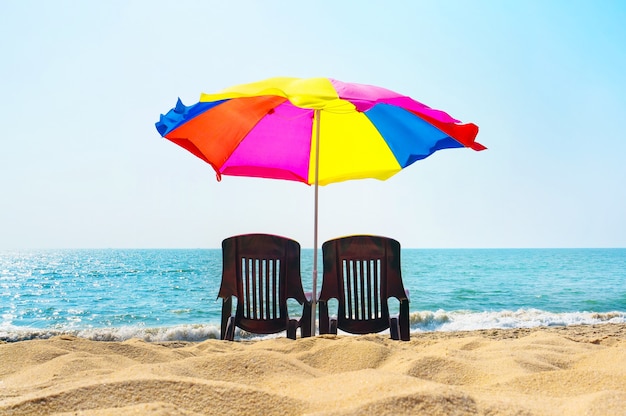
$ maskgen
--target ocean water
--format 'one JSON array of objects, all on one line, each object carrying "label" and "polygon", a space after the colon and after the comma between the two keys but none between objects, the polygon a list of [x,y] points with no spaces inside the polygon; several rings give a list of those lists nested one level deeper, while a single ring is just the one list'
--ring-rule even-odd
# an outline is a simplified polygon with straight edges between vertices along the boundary
[{"label": "ocean water", "polygon": [[[41,250],[0,252],[0,341],[14,341],[70,334],[96,340],[123,340],[135,337],[150,341],[180,340],[197,341],[219,337],[221,302],[216,299],[221,279],[221,253],[220,249],[142,250],[107,249],[103,250]],[[402,270],[405,287],[410,291],[411,330],[413,334],[425,331],[444,331],[626,322],[626,249],[402,249]],[[313,250],[305,248],[302,252],[302,277],[305,290],[311,291]],[[241,337],[258,338],[258,335],[239,333]],[[318,279],[318,290],[321,286],[321,270]]]}]

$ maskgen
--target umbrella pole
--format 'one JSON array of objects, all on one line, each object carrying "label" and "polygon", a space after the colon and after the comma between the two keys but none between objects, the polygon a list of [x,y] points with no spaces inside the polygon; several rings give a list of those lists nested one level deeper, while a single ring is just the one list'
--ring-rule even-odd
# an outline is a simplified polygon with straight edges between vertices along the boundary
[{"label": "umbrella pole", "polygon": [[316,335],[316,319],[317,287],[317,268],[318,246],[318,182],[319,160],[319,147],[320,125],[320,110],[315,110],[314,114],[315,122],[316,139],[315,154],[315,189],[314,193],[315,197],[314,214],[314,246],[313,269],[312,303],[311,330],[312,337]]}]

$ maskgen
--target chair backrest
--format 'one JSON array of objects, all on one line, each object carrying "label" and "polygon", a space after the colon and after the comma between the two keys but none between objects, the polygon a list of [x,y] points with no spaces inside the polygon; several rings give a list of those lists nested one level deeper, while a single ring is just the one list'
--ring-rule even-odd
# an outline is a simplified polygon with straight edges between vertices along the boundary
[{"label": "chair backrest", "polygon": [[389,328],[388,298],[395,297],[400,300],[407,299],[403,286],[400,267],[400,245],[398,241],[387,237],[364,235],[356,235],[339,238],[325,242],[322,247],[324,270],[320,300],[327,301],[332,298],[338,299],[337,327],[347,332],[360,334],[378,332]]},{"label": "chair backrest", "polygon": [[306,299],[301,283],[300,264],[300,246],[298,242],[284,237],[266,234],[247,234],[227,238],[222,242],[223,264],[222,281],[218,297],[225,299],[233,296],[237,298],[237,307],[235,317],[235,325],[250,332],[265,334],[276,333],[286,329],[288,317],[287,308],[287,298],[293,298],[302,304]]}]

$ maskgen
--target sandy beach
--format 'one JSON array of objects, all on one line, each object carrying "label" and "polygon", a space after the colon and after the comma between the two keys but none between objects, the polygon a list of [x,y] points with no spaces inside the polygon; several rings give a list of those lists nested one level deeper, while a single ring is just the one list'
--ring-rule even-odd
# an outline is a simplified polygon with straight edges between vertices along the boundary
[{"label": "sandy beach", "polygon": [[299,415],[395,415],[399,414],[458,415],[626,415],[626,324],[597,325],[524,329],[421,333],[413,334],[411,342],[392,341],[383,335],[347,336],[321,336],[293,341],[283,338],[258,341],[222,341],[150,343],[136,339],[120,342],[94,341],[68,336],[0,344],[0,414],[117,415],[121,414],[182,415],[220,414]]}]

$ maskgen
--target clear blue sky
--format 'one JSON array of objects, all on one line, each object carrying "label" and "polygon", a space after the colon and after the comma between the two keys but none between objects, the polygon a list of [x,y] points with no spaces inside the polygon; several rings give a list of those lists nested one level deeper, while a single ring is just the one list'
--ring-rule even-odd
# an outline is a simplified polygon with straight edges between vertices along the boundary
[{"label": "clear blue sky", "polygon": [[482,153],[464,149],[441,151],[384,182],[369,180],[344,182],[320,188],[320,241],[347,234],[370,233],[394,236],[405,247],[626,247],[626,23],[626,1],[529,0],[519,1],[241,1],[46,1],[0,0],[0,126],[0,248],[84,248],[218,247],[225,236],[250,232],[269,232],[293,237],[305,247],[313,247],[313,188],[299,183],[228,177],[218,183],[210,166],[158,135],[153,124],[181,98],[187,105],[197,102],[201,93],[275,76],[320,77],[384,86],[480,126],[478,141],[490,148]]}]

